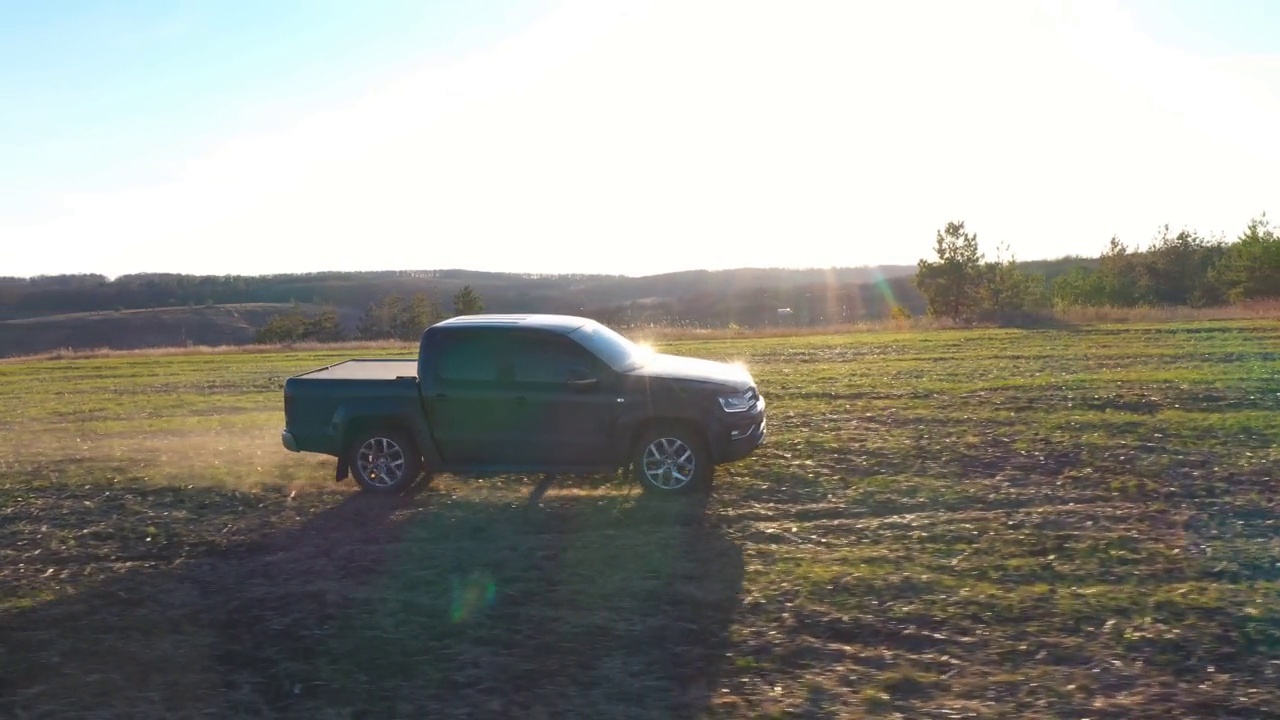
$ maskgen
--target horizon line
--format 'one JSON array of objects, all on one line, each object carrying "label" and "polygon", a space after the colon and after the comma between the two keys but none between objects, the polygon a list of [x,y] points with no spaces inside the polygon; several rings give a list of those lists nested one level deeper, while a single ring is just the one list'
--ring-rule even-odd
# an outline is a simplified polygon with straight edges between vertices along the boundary
[{"label": "horizon line", "polygon": [[[344,270],[338,269],[285,272],[201,274],[197,273],[166,271],[136,271],[114,275],[96,272],[73,272],[56,274],[8,275],[0,276],[0,280],[17,280],[30,281],[44,279],[99,276],[113,282],[122,278],[138,276],[163,276],[205,278],[265,278],[333,274],[356,275],[372,275],[386,273],[471,273],[523,277],[543,277],[552,278],[575,277],[620,278],[640,279],[692,273],[767,272],[823,272],[857,270],[873,271],[884,268],[916,267],[919,261],[908,263],[882,263],[870,265],[810,266],[744,266],[732,268],[696,268],[635,275],[622,273],[590,272],[517,272],[458,267],[367,270]],[[1093,259],[1099,256],[1068,254],[1062,256],[1016,260],[1018,264]]]}]

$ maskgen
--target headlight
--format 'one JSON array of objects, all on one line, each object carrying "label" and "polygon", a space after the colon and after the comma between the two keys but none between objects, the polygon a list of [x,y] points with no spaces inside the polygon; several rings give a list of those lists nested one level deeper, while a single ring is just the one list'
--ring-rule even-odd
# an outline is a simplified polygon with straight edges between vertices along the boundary
[{"label": "headlight", "polygon": [[743,412],[749,410],[754,404],[754,399],[741,395],[733,395],[729,396],[720,396],[718,399],[723,410],[732,413]]}]

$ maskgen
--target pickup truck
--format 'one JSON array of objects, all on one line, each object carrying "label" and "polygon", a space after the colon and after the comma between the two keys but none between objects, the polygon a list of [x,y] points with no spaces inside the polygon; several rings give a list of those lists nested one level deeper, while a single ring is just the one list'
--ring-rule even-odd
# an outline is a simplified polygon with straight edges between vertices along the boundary
[{"label": "pickup truck", "polygon": [[396,493],[410,486],[425,472],[476,476],[523,473],[578,475],[629,471],[645,491],[662,496],[708,491],[714,467],[748,457],[764,440],[766,432],[765,402],[748,370],[739,365],[658,353],[635,343],[596,320],[564,315],[484,315],[457,316],[430,326],[421,335],[417,359],[353,359],[288,378],[284,385],[284,447],[290,451],[326,454],[337,458],[336,480],[352,476],[367,492]]}]

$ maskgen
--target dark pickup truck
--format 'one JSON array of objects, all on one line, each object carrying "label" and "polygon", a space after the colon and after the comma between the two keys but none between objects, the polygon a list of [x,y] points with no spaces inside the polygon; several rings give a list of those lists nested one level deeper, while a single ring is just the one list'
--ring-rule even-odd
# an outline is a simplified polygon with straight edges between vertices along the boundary
[{"label": "dark pickup truck", "polygon": [[290,450],[336,456],[338,481],[351,474],[366,491],[397,492],[411,485],[424,471],[474,475],[515,473],[572,474],[606,473],[628,468],[646,492],[675,495],[707,489],[715,466],[745,458],[765,439],[765,402],[748,370],[738,365],[651,352],[594,320],[564,315],[471,315],[444,320],[423,331],[417,360],[350,360],[287,379],[284,388],[285,427],[281,442]]}]

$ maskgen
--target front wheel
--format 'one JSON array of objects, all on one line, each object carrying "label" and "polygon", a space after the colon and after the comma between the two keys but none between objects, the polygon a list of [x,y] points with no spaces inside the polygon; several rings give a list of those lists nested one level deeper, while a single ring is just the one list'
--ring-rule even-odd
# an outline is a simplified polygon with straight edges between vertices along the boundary
[{"label": "front wheel", "polygon": [[642,435],[632,453],[633,474],[645,492],[658,496],[669,496],[689,494],[709,489],[713,468],[710,455],[703,440],[692,428],[678,426],[657,429]]},{"label": "front wheel", "polygon": [[382,494],[393,494],[404,490],[418,478],[422,467],[421,459],[412,440],[403,432],[389,429],[364,432],[355,438],[349,447],[348,466],[359,485],[365,490]]}]

